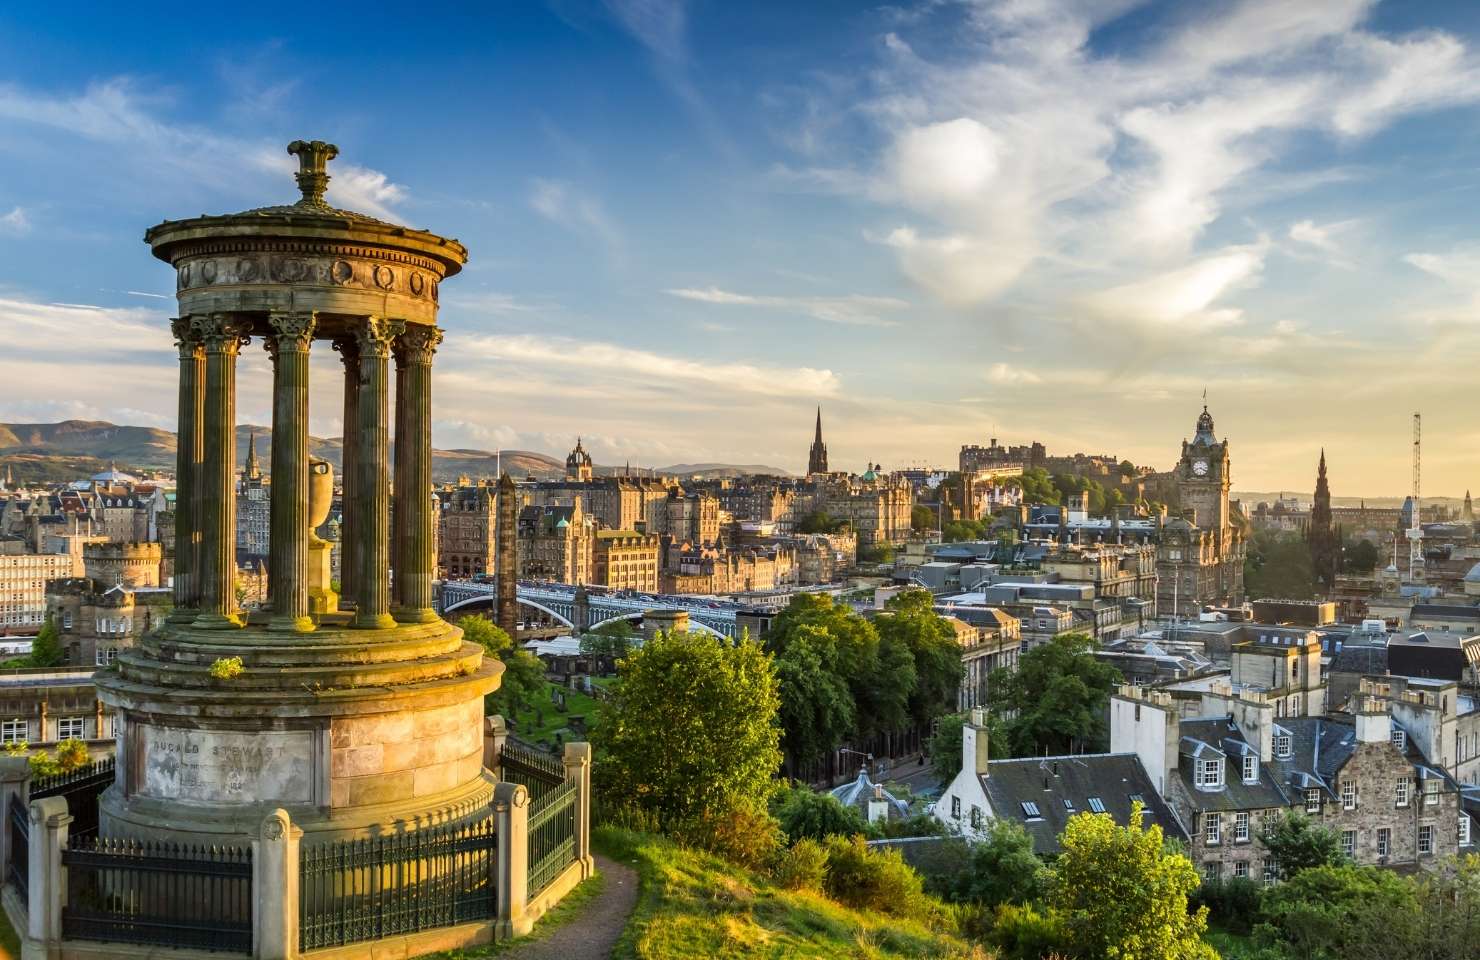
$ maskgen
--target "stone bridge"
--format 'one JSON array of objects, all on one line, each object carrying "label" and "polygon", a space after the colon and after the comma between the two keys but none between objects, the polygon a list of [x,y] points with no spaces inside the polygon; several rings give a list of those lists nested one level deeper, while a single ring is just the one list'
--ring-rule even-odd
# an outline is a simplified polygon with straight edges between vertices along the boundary
[{"label": "stone bridge", "polygon": [[[540,611],[580,633],[615,619],[639,620],[648,611],[683,611],[688,613],[691,627],[733,639],[739,637],[735,614],[745,608],[742,604],[683,595],[589,592],[577,586],[555,583],[519,581],[516,596],[520,604]],[[491,577],[487,580],[448,580],[441,584],[440,613],[450,616],[461,610],[493,605],[496,598],[496,583]]]}]

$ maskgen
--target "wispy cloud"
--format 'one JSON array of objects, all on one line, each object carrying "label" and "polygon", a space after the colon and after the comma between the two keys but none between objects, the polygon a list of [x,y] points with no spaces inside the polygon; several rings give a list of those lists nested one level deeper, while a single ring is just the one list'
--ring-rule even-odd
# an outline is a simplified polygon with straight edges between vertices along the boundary
[{"label": "wispy cloud", "polygon": [[584,238],[597,241],[614,253],[620,252],[622,245],[622,235],[607,213],[600,200],[566,181],[537,178],[532,181],[529,202],[534,211],[554,223]]},{"label": "wispy cloud", "polygon": [[1265,246],[1229,247],[1171,271],[1081,297],[1080,304],[1097,317],[1125,328],[1158,334],[1181,332],[1203,332],[1242,323],[1243,313],[1238,307],[1217,305],[1231,292],[1256,282],[1263,265]]},{"label": "wispy cloud", "polygon": [[837,393],[841,384],[837,376],[828,369],[774,367],[731,361],[712,362],[640,350],[611,343],[532,335],[492,336],[465,337],[461,344],[461,355],[555,368],[562,373],[586,379],[592,375],[635,379],[647,382],[681,382],[725,391],[768,396],[829,396]]},{"label": "wispy cloud", "polygon": [[1042,378],[1036,373],[1027,369],[1010,365],[1004,362],[995,362],[988,367],[985,374],[987,380],[992,383],[1002,385],[1016,385],[1037,384],[1042,382]]},{"label": "wispy cloud", "polygon": [[8,212],[0,215],[0,233],[9,233],[17,235],[28,233],[31,228],[31,223],[25,209],[20,206],[16,206]]},{"label": "wispy cloud", "polygon": [[898,325],[898,321],[881,315],[910,308],[909,302],[894,298],[854,294],[832,297],[792,297],[735,293],[711,286],[706,288],[675,288],[664,291],[669,295],[684,299],[716,305],[760,307],[798,313],[831,323],[855,326],[889,327]]}]

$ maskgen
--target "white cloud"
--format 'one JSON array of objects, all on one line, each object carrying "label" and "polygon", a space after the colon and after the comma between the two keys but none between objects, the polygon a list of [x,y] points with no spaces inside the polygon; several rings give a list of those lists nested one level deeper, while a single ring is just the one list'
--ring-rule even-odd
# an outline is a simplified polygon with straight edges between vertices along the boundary
[{"label": "white cloud", "polygon": [[713,286],[705,288],[678,288],[665,290],[667,294],[683,299],[718,305],[744,305],[798,312],[823,321],[844,325],[886,327],[899,325],[897,321],[881,316],[881,312],[892,312],[909,308],[908,302],[894,298],[854,294],[832,297],[791,297],[743,294],[726,291]]},{"label": "white cloud", "polygon": [[1403,261],[1454,286],[1467,290],[1480,290],[1480,248],[1459,248],[1446,253],[1432,253],[1416,252],[1403,256]]},{"label": "white cloud", "polygon": [[988,381],[1001,385],[1016,385],[1037,384],[1042,382],[1042,378],[1032,371],[1023,368],[1011,366],[1003,361],[991,364],[987,369],[985,376]]},{"label": "white cloud", "polygon": [[1263,246],[1229,247],[1173,270],[1084,296],[1080,301],[1082,306],[1101,319],[1150,333],[1198,332],[1233,326],[1243,322],[1242,310],[1231,306],[1216,306],[1229,293],[1255,282],[1262,268],[1265,251]]},{"label": "white cloud", "polygon": [[585,193],[568,182],[539,178],[532,180],[529,204],[533,210],[547,219],[578,235],[597,240],[614,252],[621,246],[621,234],[608,216],[599,199]]},{"label": "white cloud", "polygon": [[20,206],[16,206],[8,212],[0,215],[0,233],[10,233],[18,235],[28,233],[32,227],[25,209]]},{"label": "white cloud", "polygon": [[733,361],[709,362],[640,350],[604,342],[532,335],[486,335],[460,338],[459,358],[481,358],[551,369],[557,375],[588,381],[592,378],[631,380],[653,385],[665,385],[679,382],[711,388],[719,392],[778,397],[827,397],[839,392],[840,379],[829,369],[772,367]]}]

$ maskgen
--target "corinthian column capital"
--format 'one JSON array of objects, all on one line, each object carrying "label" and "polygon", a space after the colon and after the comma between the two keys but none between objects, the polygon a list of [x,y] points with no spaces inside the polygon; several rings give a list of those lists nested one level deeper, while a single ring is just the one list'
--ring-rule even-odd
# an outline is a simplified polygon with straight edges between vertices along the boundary
[{"label": "corinthian column capital", "polygon": [[433,326],[419,325],[407,325],[404,331],[397,338],[395,344],[395,354],[398,367],[412,364],[431,365],[437,346],[443,341],[443,331]]},{"label": "corinthian column capital", "polygon": [[394,339],[401,334],[405,327],[404,321],[381,317],[370,316],[365,318],[354,327],[353,333],[358,349],[358,353],[361,358],[371,357],[379,359],[389,359]]},{"label": "corinthian column capital", "polygon": [[211,314],[203,317],[191,317],[192,327],[208,352],[228,354],[234,356],[238,354],[241,347],[250,342],[250,322],[233,314]]},{"label": "corinthian column capital", "polygon": [[180,359],[187,360],[194,358],[200,350],[202,345],[199,335],[190,317],[171,318],[170,324],[172,334],[179,352]]},{"label": "corinthian column capital", "polygon": [[317,323],[316,316],[312,311],[300,313],[275,313],[269,315],[268,320],[272,333],[264,338],[264,345],[268,353],[275,358],[280,350],[308,352]]}]

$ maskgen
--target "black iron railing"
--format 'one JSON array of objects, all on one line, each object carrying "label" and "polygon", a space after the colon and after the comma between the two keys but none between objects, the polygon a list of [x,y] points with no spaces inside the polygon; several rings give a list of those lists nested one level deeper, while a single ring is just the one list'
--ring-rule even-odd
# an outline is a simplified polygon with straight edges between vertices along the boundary
[{"label": "black iron railing", "polygon": [[96,834],[98,829],[98,803],[101,793],[114,782],[115,773],[114,758],[108,757],[73,771],[32,780],[30,799],[38,799],[51,796],[62,796],[66,798],[73,821],[69,828],[69,836],[76,838],[85,838]]},{"label": "black iron railing", "polygon": [[22,903],[27,902],[29,874],[29,819],[27,807],[17,792],[10,795],[7,812],[7,828],[9,832],[9,849],[8,878],[16,887],[20,894]]},{"label": "black iron railing", "polygon": [[528,896],[533,897],[546,888],[575,859],[576,803],[580,782],[572,779],[553,789],[531,802],[528,824]]},{"label": "black iron railing", "polygon": [[92,837],[72,839],[62,853],[67,888],[62,920],[64,938],[193,948],[213,951],[251,953],[252,945],[253,894],[251,849],[247,847],[201,847]]},{"label": "black iron railing", "polygon": [[500,779],[525,786],[532,800],[537,800],[556,789],[565,783],[566,775],[563,762],[554,756],[510,738],[503,745],[500,756]]},{"label": "black iron railing", "polygon": [[472,823],[422,829],[411,833],[302,846],[300,853],[300,950],[342,945],[496,917],[497,836],[492,816]]}]

